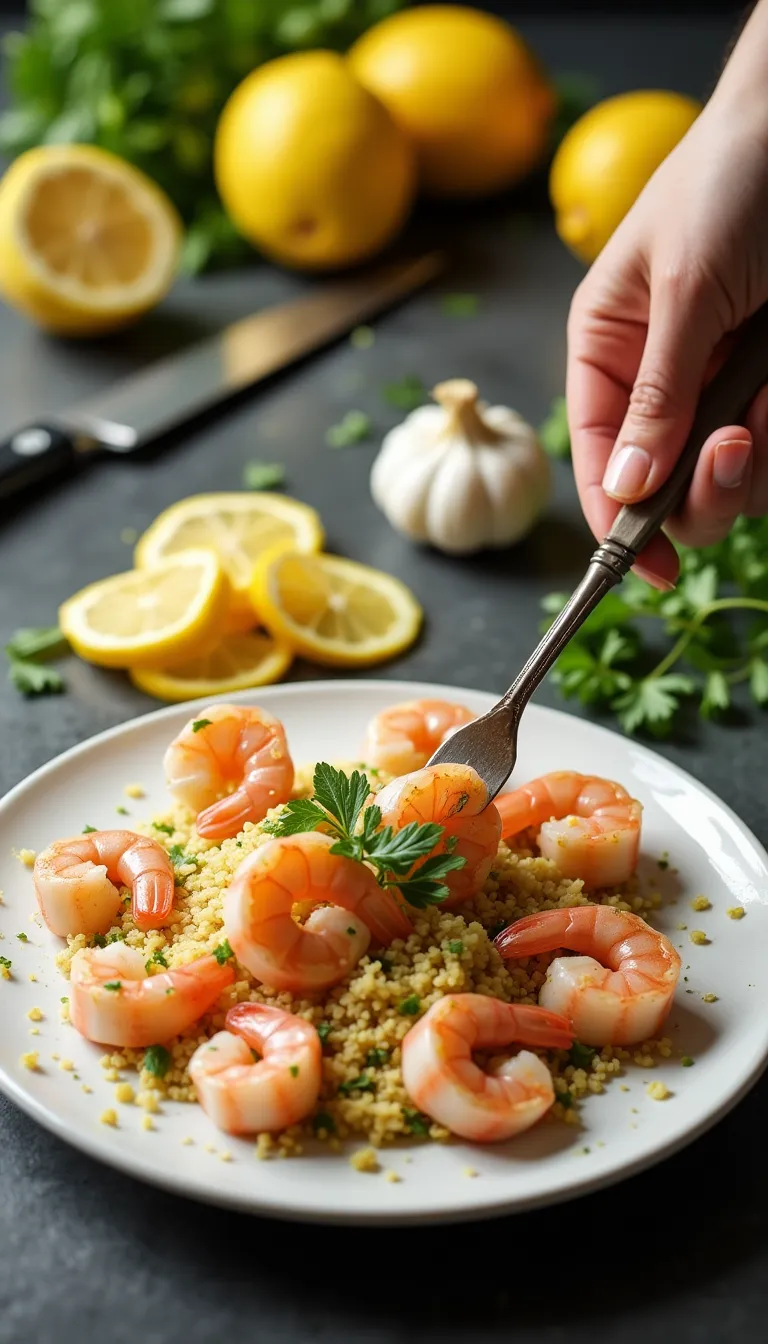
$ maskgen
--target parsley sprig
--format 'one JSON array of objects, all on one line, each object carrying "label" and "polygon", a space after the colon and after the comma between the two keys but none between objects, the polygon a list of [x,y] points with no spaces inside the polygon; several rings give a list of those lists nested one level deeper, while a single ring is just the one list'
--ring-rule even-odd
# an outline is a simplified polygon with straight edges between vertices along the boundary
[{"label": "parsley sprig", "polygon": [[[730,710],[737,687],[746,686],[755,706],[768,707],[768,519],[739,519],[725,541],[698,551],[680,547],[681,576],[674,592],[660,592],[630,573],[619,590],[608,594],[559,657],[553,676],[563,695],[615,714],[626,733],[645,731],[659,737],[669,735],[688,703],[705,719],[718,719]],[[550,620],[563,607],[566,597],[560,593],[547,595],[542,604]]]},{"label": "parsley sprig", "polygon": [[67,640],[58,626],[41,628],[37,627],[17,629],[4,648],[9,662],[8,671],[9,680],[22,695],[29,697],[62,692],[66,686],[60,672],[46,664],[45,660],[62,656],[70,650]]},{"label": "parsley sprig", "polygon": [[323,829],[336,837],[331,853],[370,864],[383,888],[397,887],[410,905],[421,908],[442,902],[449,893],[444,879],[449,873],[464,866],[466,859],[453,853],[456,843],[454,836],[448,840],[445,854],[432,853],[444,835],[444,827],[434,823],[410,823],[396,831],[390,826],[382,826],[382,810],[375,804],[364,807],[371,790],[367,777],[356,769],[349,775],[322,761],[316,766],[313,782],[314,796],[310,799],[296,799],[288,803],[279,817],[264,827],[278,838]]}]

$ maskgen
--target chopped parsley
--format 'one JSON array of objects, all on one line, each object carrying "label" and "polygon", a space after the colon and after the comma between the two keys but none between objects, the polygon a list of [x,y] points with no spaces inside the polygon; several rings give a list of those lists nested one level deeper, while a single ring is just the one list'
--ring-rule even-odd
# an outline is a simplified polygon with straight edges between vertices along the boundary
[{"label": "chopped parsley", "polygon": [[67,641],[58,626],[48,628],[23,628],[15,631],[4,648],[9,664],[8,673],[10,681],[21,694],[28,696],[59,693],[64,690],[64,680],[56,670],[43,664],[43,660],[65,654],[69,648]]},{"label": "chopped parsley", "polygon": [[332,1028],[331,1024],[322,1021],[316,1028],[318,1036],[323,1044],[326,1042],[331,1032]]},{"label": "chopped parsley", "polygon": [[575,1068],[585,1069],[589,1068],[597,1052],[595,1048],[584,1045],[577,1041],[574,1041],[568,1053],[570,1062]]},{"label": "chopped parsley", "polygon": [[95,826],[87,825],[83,827],[82,834],[94,833],[98,830]]},{"label": "chopped parsley", "polygon": [[401,1015],[410,1016],[415,1016],[421,1011],[421,999],[415,994],[411,994],[401,1001],[398,1006],[398,1010]]},{"label": "chopped parsley", "polygon": [[121,941],[125,941],[125,934],[121,931],[111,932],[107,937],[106,942],[110,944]]},{"label": "chopped parsley", "polygon": [[0,956],[0,966],[4,967],[6,970],[10,970],[12,966],[12,960],[4,956]]},{"label": "chopped parsley", "polygon": [[420,1136],[428,1136],[430,1128],[431,1122],[428,1117],[424,1115],[419,1111],[406,1108],[402,1108],[402,1113],[405,1124],[407,1128],[412,1134]]},{"label": "chopped parsley", "polygon": [[292,1077],[298,1077],[299,1073],[299,1069],[297,1065],[292,1065],[289,1067],[289,1071]]},{"label": "chopped parsley", "polygon": [[390,1051],[386,1048],[372,1048],[367,1052],[366,1059],[366,1066],[374,1068],[383,1066],[388,1062],[390,1055]]},{"label": "chopped parsley", "polygon": [[448,942],[448,951],[454,955],[461,955],[464,950],[464,943],[460,940],[452,940]]},{"label": "chopped parsley", "polygon": [[574,1102],[571,1092],[567,1089],[561,1092],[556,1092],[556,1101],[565,1109],[572,1109]]},{"label": "chopped parsley", "polygon": [[124,816],[128,816],[130,811],[122,805],[117,805],[116,810],[117,814]]},{"label": "chopped parsley", "polygon": [[121,981],[115,981],[113,982],[106,982],[103,986],[105,990],[116,992],[121,990]]},{"label": "chopped parsley", "polygon": [[356,936],[357,930],[352,926],[347,926],[346,933],[351,937]]},{"label": "chopped parsley", "polygon": [[683,1067],[689,1067],[693,1066],[695,1062],[693,1058],[689,1056],[682,1056],[680,1062]]},{"label": "chopped parsley", "polygon": [[494,941],[496,937],[508,927],[508,920],[503,920],[492,926],[487,930],[488,938],[492,941]]},{"label": "chopped parsley", "polygon": [[350,410],[344,416],[341,421],[327,430],[325,438],[327,446],[336,449],[340,449],[353,446],[370,438],[373,427],[371,419],[365,412],[358,410]]},{"label": "chopped parsley", "polygon": [[183,845],[172,845],[169,851],[169,857],[172,863],[175,868],[182,867],[191,864],[197,865],[198,861],[198,855],[185,855]]},{"label": "chopped parsley", "polygon": [[158,965],[167,969],[168,964],[162,949],[159,948],[154,950],[152,954],[145,963],[145,968],[148,972],[153,965]]},{"label": "chopped parsley", "polygon": [[428,392],[421,379],[414,375],[406,375],[397,381],[385,385],[383,392],[384,399],[391,405],[399,410],[408,411],[414,410],[425,403],[428,399]]},{"label": "chopped parsley", "polygon": [[365,1074],[362,1074],[357,1077],[346,1082],[341,1083],[338,1088],[338,1092],[344,1095],[348,1095],[352,1092],[357,1091],[363,1092],[367,1091],[371,1092],[375,1091],[375,1082]]},{"label": "chopped parsley", "polygon": [[206,718],[202,718],[192,722],[192,729],[193,733],[197,733],[206,727],[211,725],[212,721]]},{"label": "chopped parsley", "polygon": [[143,1060],[142,1068],[149,1073],[158,1078],[163,1078],[170,1068],[172,1059],[168,1050],[163,1045],[154,1045],[147,1048]]},{"label": "chopped parsley", "polygon": [[244,489],[254,491],[270,490],[283,485],[285,481],[285,470],[281,464],[252,460],[244,464],[242,480]]},{"label": "chopped parsley", "polygon": [[103,934],[95,933],[92,938],[92,946],[102,948],[107,946],[107,939]]},{"label": "chopped parsley", "polygon": [[222,966],[230,959],[234,957],[229,941],[225,938],[217,947],[213,949],[213,955],[219,965]]},{"label": "chopped parsley", "polygon": [[25,943],[29,941],[28,936],[25,932],[19,932],[16,936],[19,941]]},{"label": "chopped parsley", "polygon": [[173,834],[175,829],[174,826],[167,823],[153,821],[152,824],[153,828],[169,836]]},{"label": "chopped parsley", "polygon": [[332,1118],[328,1113],[322,1112],[318,1112],[313,1118],[312,1124],[315,1134],[322,1130],[332,1134],[335,1130],[335,1124]]}]

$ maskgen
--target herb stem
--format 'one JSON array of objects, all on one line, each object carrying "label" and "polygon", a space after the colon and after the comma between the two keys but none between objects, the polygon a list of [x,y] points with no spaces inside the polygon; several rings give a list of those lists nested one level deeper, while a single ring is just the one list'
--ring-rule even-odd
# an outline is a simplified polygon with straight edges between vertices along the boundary
[{"label": "herb stem", "polygon": [[768,602],[758,598],[721,598],[704,606],[689,627],[679,638],[668,653],[648,676],[648,680],[657,679],[669,671],[680,658],[698,631],[712,615],[724,610],[755,610],[768,615]]}]

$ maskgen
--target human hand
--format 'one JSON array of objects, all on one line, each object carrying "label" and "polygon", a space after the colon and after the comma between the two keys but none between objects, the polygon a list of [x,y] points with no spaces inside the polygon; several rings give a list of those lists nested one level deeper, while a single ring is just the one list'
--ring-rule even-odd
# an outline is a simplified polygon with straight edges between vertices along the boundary
[{"label": "human hand", "polygon": [[[687,439],[702,388],[724,358],[732,332],[768,298],[768,103],[764,92],[757,116],[750,118],[742,100],[730,97],[727,89],[720,99],[716,93],[686,136],[658,170],[576,291],[569,316],[567,396],[575,476],[584,513],[596,537],[602,540],[623,503],[639,501],[654,493],[667,477]],[[768,391],[765,387],[754,401],[743,425],[723,426],[704,443],[685,502],[664,530],[686,545],[705,546],[725,537],[739,513],[758,515],[768,512]],[[673,545],[660,533],[640,555],[636,571],[658,587],[672,587],[679,568]]]}]

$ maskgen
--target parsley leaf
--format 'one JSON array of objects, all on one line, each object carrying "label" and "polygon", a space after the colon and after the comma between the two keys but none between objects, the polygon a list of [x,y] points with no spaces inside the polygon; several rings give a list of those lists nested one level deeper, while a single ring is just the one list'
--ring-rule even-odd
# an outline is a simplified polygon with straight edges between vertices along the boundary
[{"label": "parsley leaf", "polygon": [[168,963],[162,949],[156,948],[151,955],[145,962],[145,968],[148,972],[152,965],[158,965],[164,968],[168,969]]},{"label": "parsley leaf", "polygon": [[707,673],[700,709],[701,715],[706,718],[714,718],[729,708],[731,701],[731,695],[728,682],[723,672],[714,668]]},{"label": "parsley leaf", "polygon": [[763,706],[768,704],[768,662],[760,657],[756,657],[751,660],[750,667],[750,685],[752,696],[757,704]]},{"label": "parsley leaf", "polygon": [[282,465],[253,460],[246,463],[243,469],[243,486],[245,490],[257,491],[270,490],[283,485],[285,481],[285,471]]},{"label": "parsley leaf", "polygon": [[10,970],[12,967],[12,960],[4,956],[0,956],[0,966],[4,967],[6,970]]},{"label": "parsley leaf", "polygon": [[115,981],[113,982],[108,982],[104,983],[103,988],[108,991],[117,992],[121,990],[121,981]]},{"label": "parsley leaf", "polygon": [[142,1065],[143,1069],[156,1077],[163,1078],[171,1065],[172,1059],[168,1050],[163,1045],[153,1045],[146,1049]]},{"label": "parsley leaf", "polygon": [[313,1128],[316,1134],[321,1130],[331,1133],[335,1132],[335,1124],[332,1118],[328,1113],[322,1112],[317,1112],[312,1121]]},{"label": "parsley leaf", "polygon": [[288,802],[275,820],[263,823],[263,829],[276,837],[288,836],[316,830],[320,824],[329,822],[328,814],[311,799],[296,799]]},{"label": "parsley leaf", "polygon": [[567,415],[567,409],[565,397],[559,396],[552,401],[549,414],[540,427],[538,434],[539,440],[546,453],[553,458],[566,459],[571,456],[571,446]]},{"label": "parsley leaf", "polygon": [[317,1032],[322,1044],[326,1042],[332,1030],[331,1023],[323,1022],[317,1026]]},{"label": "parsley leaf", "polygon": [[90,825],[91,824],[86,824],[82,830],[82,834],[96,833],[97,828]]},{"label": "parsley leaf", "polygon": [[668,731],[679,708],[681,698],[693,694],[694,684],[690,677],[679,674],[669,674],[661,677],[647,677],[634,682],[630,688],[615,701],[613,706],[625,731],[631,734],[642,726],[659,737]]},{"label": "parsley leaf", "polygon": [[441,881],[449,873],[464,867],[466,860],[463,856],[444,854],[430,856],[418,867],[410,878],[397,882],[397,886],[407,903],[416,908],[422,909],[428,906],[441,903],[449,894],[449,888]]},{"label": "parsley leaf", "polygon": [[401,1015],[408,1016],[416,1016],[421,1010],[421,999],[415,994],[411,994],[401,1001],[398,1006],[398,1011]]},{"label": "parsley leaf", "polygon": [[328,447],[336,449],[340,449],[352,446],[371,438],[373,426],[370,416],[359,410],[350,410],[344,416],[341,421],[327,430],[325,440]]},{"label": "parsley leaf", "polygon": [[380,1067],[384,1065],[389,1061],[390,1051],[385,1048],[371,1048],[367,1053],[365,1062],[367,1067]]},{"label": "parsley leaf", "polygon": [[402,1108],[402,1113],[404,1122],[408,1130],[415,1135],[427,1137],[429,1134],[431,1123],[429,1118],[418,1111],[406,1108]]},{"label": "parsley leaf", "polygon": [[29,697],[40,695],[61,693],[64,689],[64,680],[55,669],[26,660],[11,658],[8,675],[11,682],[22,695]]},{"label": "parsley leaf", "polygon": [[581,1069],[585,1069],[589,1068],[597,1052],[595,1048],[584,1045],[578,1041],[574,1041],[569,1051],[569,1061],[576,1068]]},{"label": "parsley leaf", "polygon": [[212,954],[220,966],[225,965],[227,961],[234,957],[234,954],[229,943],[228,939],[225,938],[221,943],[214,948]]},{"label": "parsley leaf", "polygon": [[338,1088],[339,1094],[348,1095],[355,1091],[363,1092],[367,1091],[371,1092],[375,1091],[375,1082],[366,1075],[362,1074],[351,1080],[341,1083]]},{"label": "parsley leaf", "polygon": [[22,661],[61,655],[68,651],[69,646],[65,636],[58,626],[46,628],[21,628],[14,632],[5,647],[6,654],[12,660],[16,659]]},{"label": "parsley leaf", "polygon": [[353,832],[361,810],[370,792],[370,785],[365,775],[356,770],[348,777],[341,771],[322,761],[316,767],[313,780],[314,800],[338,822],[341,829],[349,835]]},{"label": "parsley leaf", "polygon": [[[367,836],[366,856],[382,868],[397,876],[407,874],[419,858],[429,855],[439,841],[444,829],[440,824],[411,822],[397,831],[388,826]],[[380,809],[375,808],[380,824],[381,814]]]},{"label": "parsley leaf", "polygon": [[190,864],[197,864],[199,858],[195,855],[186,855],[184,851],[184,846],[177,844],[172,846],[169,851],[169,857],[172,864],[175,868],[181,867]]},{"label": "parsley leaf", "polygon": [[212,721],[206,718],[202,718],[194,721],[192,724],[192,730],[195,734],[207,727],[211,725]]},{"label": "parsley leaf", "polygon": [[396,408],[407,412],[415,409],[422,405],[429,399],[427,391],[422,381],[414,375],[405,375],[400,380],[385,385],[383,392],[384,399],[391,405]]},{"label": "parsley leaf", "polygon": [[154,829],[169,836],[173,834],[175,829],[173,825],[166,823],[152,821],[152,825]]}]

